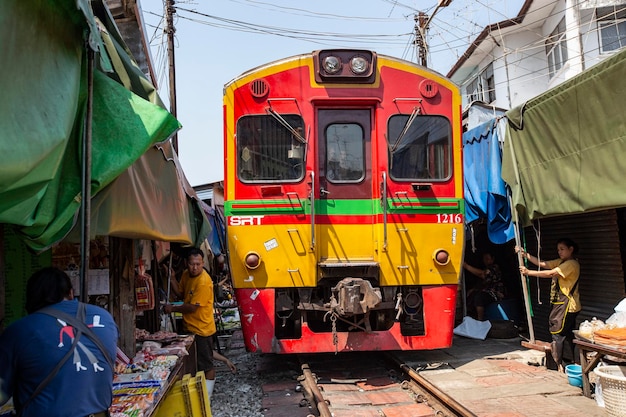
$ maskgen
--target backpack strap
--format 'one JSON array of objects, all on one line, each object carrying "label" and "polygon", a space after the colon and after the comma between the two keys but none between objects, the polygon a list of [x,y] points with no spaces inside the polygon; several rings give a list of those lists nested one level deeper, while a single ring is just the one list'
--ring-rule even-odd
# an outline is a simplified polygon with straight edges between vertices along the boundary
[{"label": "backpack strap", "polygon": [[[57,374],[61,368],[69,358],[74,352],[79,340],[81,334],[82,334],[81,330],[77,330],[77,334],[75,336],[69,349],[60,361],[56,365],[46,377],[44,380],[42,380],[35,390],[31,395],[21,406],[21,410],[20,414],[24,413],[23,412],[36,396],[40,394],[42,390],[46,387]],[[81,310],[80,305],[77,311],[77,315],[81,314]],[[84,318],[84,305],[82,311],[82,315]],[[48,307],[44,307],[47,309],[59,311]]]},{"label": "backpack strap", "polygon": [[75,328],[76,332],[74,339],[70,348],[63,357],[41,383],[37,387],[30,397],[22,405],[20,415],[24,411],[26,407],[51,381],[57,374],[61,368],[74,352],[80,338],[83,334],[89,338],[102,352],[113,373],[115,368],[113,360],[100,339],[84,322],[86,313],[86,307],[84,303],[79,302],[76,317],[70,315],[64,312],[48,306],[41,309],[36,312],[49,315],[61,320]]},{"label": "backpack strap", "polygon": [[[84,322],[85,316],[85,303],[79,302],[76,318],[62,311],[49,307],[45,307],[37,311],[38,312],[50,315],[56,318],[64,321],[79,331],[79,335],[83,334],[89,338],[102,352],[110,367],[113,373],[115,368],[114,362],[109,353],[100,339]],[[78,334],[75,340],[79,338]]]}]

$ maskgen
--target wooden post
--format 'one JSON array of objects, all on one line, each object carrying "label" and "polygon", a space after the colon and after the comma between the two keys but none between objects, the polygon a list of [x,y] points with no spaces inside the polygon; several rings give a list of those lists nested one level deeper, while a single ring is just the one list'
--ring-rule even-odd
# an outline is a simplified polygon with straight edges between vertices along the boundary
[{"label": "wooden post", "polygon": [[[175,32],[173,21],[173,16],[176,11],[174,5],[176,0],[166,0],[166,14],[168,47],[169,79],[169,90],[170,112],[174,117],[177,117],[176,79],[175,68],[174,36]],[[172,137],[172,145],[175,151],[178,155],[178,145],[177,134],[175,133]]]},{"label": "wooden post", "polygon": [[135,326],[136,318],[134,286],[134,248],[133,241],[129,239],[111,238],[110,246],[111,250],[110,271],[110,275],[112,282],[111,300],[112,312],[120,333],[120,340],[118,344],[121,350],[128,356],[132,358],[135,354]]}]

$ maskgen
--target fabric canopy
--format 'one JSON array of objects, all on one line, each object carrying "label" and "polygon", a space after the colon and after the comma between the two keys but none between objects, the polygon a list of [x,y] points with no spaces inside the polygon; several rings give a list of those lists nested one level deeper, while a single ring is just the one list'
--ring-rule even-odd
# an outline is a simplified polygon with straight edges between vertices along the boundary
[{"label": "fabric canopy", "polygon": [[524,224],[535,218],[626,206],[626,195],[624,191],[623,174],[626,169],[626,118],[623,113],[626,105],[626,50],[592,67],[575,77],[518,107],[506,113],[509,120],[503,154],[502,176],[512,189],[514,203]]},{"label": "fabric canopy", "polygon": [[[188,183],[170,141],[166,141],[150,148],[135,162],[108,186],[92,199],[91,214],[91,236],[104,235],[135,239],[146,239],[175,242],[199,246],[211,232],[211,226],[202,208],[202,202],[198,199],[194,189]],[[118,32],[114,22],[105,9],[96,8],[99,12],[97,21],[107,30],[102,32],[104,51],[111,59],[114,71],[108,75],[142,98],[156,105],[164,107],[155,89],[136,64]],[[80,237],[77,225],[67,240],[78,241]]]},{"label": "fabric canopy", "polygon": [[491,243],[502,244],[514,239],[514,227],[511,221],[511,212],[508,200],[506,186],[501,177],[501,155],[497,125],[497,119],[493,119],[463,133],[463,147],[464,181],[466,208],[466,220],[467,224],[479,219],[486,219],[488,236]]},{"label": "fabric canopy", "polygon": [[[193,199],[194,191],[188,183],[169,142],[150,148],[145,154],[111,184],[92,199],[91,224],[91,236],[103,235],[127,238],[146,239],[193,244],[199,246],[211,231],[210,225],[197,201]],[[67,240],[78,241],[81,237],[77,226]]]},{"label": "fabric canopy", "polygon": [[[137,66],[123,42],[107,9],[101,1],[75,0],[52,0],[40,1],[4,0],[0,5],[0,61],[11,64],[0,67],[0,81],[4,99],[0,103],[0,125],[3,131],[0,142],[0,223],[12,224],[28,246],[37,251],[43,250],[64,238],[75,224],[81,201],[81,145],[86,114],[87,72],[86,45],[98,50],[98,65],[94,72],[93,92],[91,192],[95,208],[107,207],[127,196],[130,178],[134,178],[135,191],[147,191],[146,183],[157,189],[154,182],[160,183],[162,194],[172,198],[157,216],[155,206],[145,207],[156,202],[140,193],[125,201],[126,210],[111,210],[106,214],[131,216],[126,220],[134,225],[128,233],[119,232],[118,236],[162,239],[190,243],[202,241],[210,229],[191,188],[180,185],[187,182],[173,157],[153,146],[168,140],[180,127],[178,121],[164,108],[153,87]],[[93,230],[106,234],[117,229],[109,227],[105,224],[92,224]],[[164,216],[183,224],[173,228],[160,221]],[[107,219],[105,214],[92,211],[92,219]],[[99,195],[106,188],[109,201]],[[94,16],[90,4],[98,11],[99,17]]]}]

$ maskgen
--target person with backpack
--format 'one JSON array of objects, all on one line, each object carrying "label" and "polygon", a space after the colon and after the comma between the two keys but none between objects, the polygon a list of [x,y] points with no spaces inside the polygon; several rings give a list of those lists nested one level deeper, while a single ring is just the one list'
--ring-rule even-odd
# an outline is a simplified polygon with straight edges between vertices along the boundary
[{"label": "person with backpack", "polygon": [[103,308],[74,300],[73,288],[69,276],[59,268],[47,267],[36,272],[28,279],[26,289],[26,310],[28,315],[13,323],[0,335],[0,406],[12,397],[17,415],[23,417],[108,417],[113,395],[112,387],[118,336],[118,328],[111,314]]}]

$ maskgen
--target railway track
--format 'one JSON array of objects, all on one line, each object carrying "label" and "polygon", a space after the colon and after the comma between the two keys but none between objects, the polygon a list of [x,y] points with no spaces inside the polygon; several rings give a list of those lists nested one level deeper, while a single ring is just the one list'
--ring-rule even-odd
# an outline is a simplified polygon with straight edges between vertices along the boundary
[{"label": "railway track", "polygon": [[[488,339],[483,341],[458,337],[451,348],[438,351],[392,352],[359,352],[331,354],[283,355],[246,353],[241,340],[234,339],[225,354],[237,364],[238,373],[232,374],[218,362],[218,381],[212,402],[213,417],[308,417],[331,414],[335,417],[403,417],[471,415],[485,416],[502,415],[534,417],[546,415],[546,410],[552,410],[553,415],[577,417],[604,416],[605,410],[597,405],[595,400],[584,397],[580,389],[569,384],[565,375],[547,369],[542,365],[543,353],[519,349],[519,340]],[[444,395],[438,392],[437,387],[445,389]],[[458,407],[454,400],[466,408]]]},{"label": "railway track", "polygon": [[[297,357],[300,371],[296,382],[292,379],[296,362],[280,361],[280,367],[290,367],[292,372],[283,383],[277,381],[272,386],[277,387],[281,395],[266,392],[263,415],[267,417],[289,416],[352,417],[398,417],[402,416],[475,417],[475,414],[419,375],[419,371],[411,368],[399,360],[391,353],[369,352],[354,352],[356,353],[334,355],[330,354],[302,355]],[[293,392],[289,393],[289,384],[294,384]]]}]

